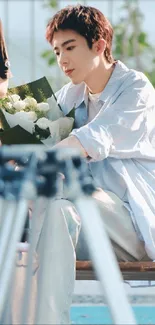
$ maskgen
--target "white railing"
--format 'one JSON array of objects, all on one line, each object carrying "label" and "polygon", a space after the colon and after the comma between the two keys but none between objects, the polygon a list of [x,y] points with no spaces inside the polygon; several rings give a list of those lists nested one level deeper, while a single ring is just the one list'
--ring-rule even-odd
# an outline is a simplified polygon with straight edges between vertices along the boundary
[{"label": "white railing", "polygon": [[[48,281],[48,274],[52,274],[51,264],[48,260],[51,258],[50,251],[52,237],[51,234],[52,225],[56,220],[52,214],[53,206],[53,199],[56,195],[59,187],[57,177],[58,173],[63,173],[65,177],[67,194],[68,199],[72,201],[76,206],[82,220],[83,228],[88,245],[93,264],[100,283],[104,291],[114,324],[136,324],[132,309],[128,302],[123,284],[123,280],[108,236],[101,221],[99,212],[90,195],[95,189],[91,178],[88,173],[87,167],[77,152],[72,150],[48,151],[44,146],[26,146],[21,148],[18,146],[3,146],[0,150],[0,189],[1,207],[0,237],[1,241],[0,250],[1,251],[0,258],[0,319],[5,325],[5,316],[9,311],[8,300],[11,298],[10,285],[14,283],[14,277],[15,259],[17,244],[21,237],[28,211],[28,202],[31,200],[34,204],[34,212],[32,218],[32,224],[31,233],[29,237],[29,248],[26,281],[23,302],[21,310],[21,324],[27,324],[27,320],[31,293],[32,269],[33,257],[36,247],[37,226],[40,212],[39,197],[40,199],[43,195],[47,202],[44,223],[44,233],[39,263],[40,274],[39,278],[38,287],[37,305],[35,318],[37,324],[46,324],[49,320],[44,309],[44,302],[49,300],[52,294]],[[16,161],[23,167],[16,170],[7,164],[10,159]]]}]

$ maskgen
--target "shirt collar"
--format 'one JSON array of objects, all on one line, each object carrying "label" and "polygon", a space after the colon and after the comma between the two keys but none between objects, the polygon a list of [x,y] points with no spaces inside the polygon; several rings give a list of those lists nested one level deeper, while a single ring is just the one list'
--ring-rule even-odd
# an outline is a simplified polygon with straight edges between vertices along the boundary
[{"label": "shirt collar", "polygon": [[[124,77],[127,73],[129,70],[122,62],[118,60],[115,65],[115,67],[111,76],[106,86],[102,92],[99,98],[100,101],[105,102],[116,92],[122,83],[124,79]],[[87,107],[88,101],[88,90],[84,82],[76,86],[75,84],[70,83],[68,89],[67,88],[67,93],[65,97],[65,101],[64,106],[68,109],[66,110],[70,110],[74,107],[77,108],[84,102]]]},{"label": "shirt collar", "polygon": [[129,70],[122,62],[118,60],[115,65],[115,67],[111,76],[109,80],[101,94],[99,98],[99,100],[101,100],[104,102],[108,100],[110,96],[111,98],[113,95],[118,89],[124,80],[124,78]]},{"label": "shirt collar", "polygon": [[75,108],[79,107],[84,101],[85,104],[87,108],[88,102],[88,89],[86,85],[85,84],[84,82],[83,85],[83,86],[81,90],[82,90],[81,92],[81,96],[78,97],[75,103]]}]

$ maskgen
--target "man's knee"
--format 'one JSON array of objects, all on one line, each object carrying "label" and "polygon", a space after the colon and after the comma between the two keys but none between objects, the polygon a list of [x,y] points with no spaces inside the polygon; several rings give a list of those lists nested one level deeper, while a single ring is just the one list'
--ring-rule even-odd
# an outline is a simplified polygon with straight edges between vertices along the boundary
[{"label": "man's knee", "polygon": [[73,203],[67,200],[63,199],[58,199],[60,200],[54,200],[53,203],[53,212],[58,221],[62,222],[64,221],[66,223],[68,230],[73,242],[74,246],[76,246],[80,230],[81,224],[79,215]]},{"label": "man's knee", "polygon": [[65,199],[54,199],[52,202],[52,206],[56,208],[61,208],[65,206],[67,206],[69,201]]}]

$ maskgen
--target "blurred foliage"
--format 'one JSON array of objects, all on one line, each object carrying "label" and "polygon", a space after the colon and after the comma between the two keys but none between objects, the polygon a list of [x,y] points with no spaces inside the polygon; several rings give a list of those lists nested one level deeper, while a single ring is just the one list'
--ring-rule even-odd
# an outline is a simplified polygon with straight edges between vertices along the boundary
[{"label": "blurred foliage", "polygon": [[114,37],[113,52],[115,59],[118,59],[122,61],[132,68],[142,71],[146,74],[155,87],[155,49],[149,41],[148,38],[148,34],[143,30],[143,26],[144,16],[140,10],[139,5],[139,0],[131,0],[129,1],[125,1],[120,9],[120,18],[117,24],[113,25],[114,29]]},{"label": "blurred foliage", "polygon": [[155,59],[153,59],[153,65],[151,71],[145,71],[146,76],[147,76],[155,88]]},{"label": "blurred foliage", "polygon": [[55,64],[56,62],[56,57],[54,53],[53,54],[52,50],[45,50],[41,55],[42,58],[46,60],[48,65],[51,66]]},{"label": "blurred foliage", "polygon": [[60,0],[44,0],[44,7],[56,8],[58,5],[58,1]]},{"label": "blurred foliage", "polygon": [[[46,50],[41,53],[41,57],[46,60],[48,65],[51,66],[55,64],[56,64],[56,58],[54,54],[51,50]],[[60,0],[44,0],[44,7],[47,7],[52,9],[56,9],[58,6],[58,1]]]},{"label": "blurred foliage", "polygon": [[141,31],[141,26],[143,18],[143,16],[138,6],[138,1],[132,1],[126,3],[122,6],[121,11],[123,15],[124,13],[124,17],[120,17],[120,20],[117,25],[114,25],[114,33],[115,37],[114,48],[114,54],[123,60],[124,58],[129,57],[133,57],[138,56],[143,53],[146,49],[151,48],[150,44],[148,42],[148,37],[146,33],[142,30]]},{"label": "blurred foliage", "polygon": [[[117,24],[113,25],[114,31],[114,35],[113,52],[114,58],[122,61],[130,67],[136,69],[145,73],[155,87],[155,49],[149,41],[148,39],[148,35],[143,29],[143,24],[144,16],[141,11],[139,5],[139,0],[124,0],[123,4],[120,8],[120,18]],[[54,54],[51,50],[46,50],[41,54],[42,58],[46,60],[48,65],[51,66],[56,64],[56,58]],[[44,0],[45,6],[54,9],[58,7],[59,0]]]}]

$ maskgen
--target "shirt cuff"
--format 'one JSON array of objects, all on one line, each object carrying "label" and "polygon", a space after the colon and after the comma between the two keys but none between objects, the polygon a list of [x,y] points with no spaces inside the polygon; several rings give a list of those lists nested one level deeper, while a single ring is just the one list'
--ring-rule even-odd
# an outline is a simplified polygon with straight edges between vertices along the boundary
[{"label": "shirt cuff", "polygon": [[88,124],[78,129],[74,129],[70,134],[71,135],[76,136],[84,148],[91,160],[97,161],[102,160],[108,157],[112,144],[113,141],[111,136],[103,126],[94,125],[94,123],[90,128],[90,123],[88,123]]}]

